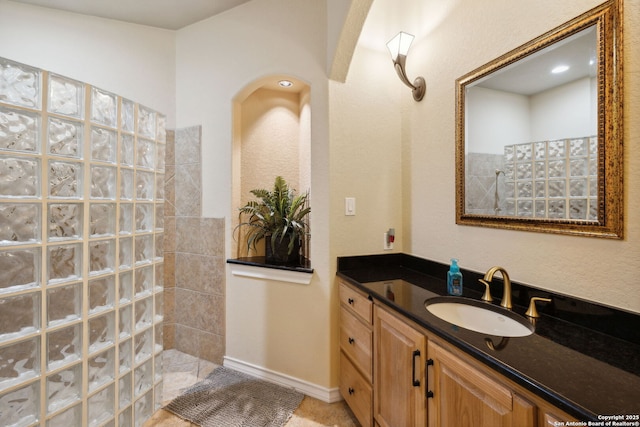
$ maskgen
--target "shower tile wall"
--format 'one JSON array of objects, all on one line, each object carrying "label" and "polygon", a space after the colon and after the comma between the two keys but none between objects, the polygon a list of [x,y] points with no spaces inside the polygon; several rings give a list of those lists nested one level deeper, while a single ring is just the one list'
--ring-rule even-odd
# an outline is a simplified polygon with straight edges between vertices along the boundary
[{"label": "shower tile wall", "polygon": [[221,365],[225,347],[225,301],[224,282],[225,272],[224,249],[224,219],[202,218],[201,213],[202,187],[201,182],[201,127],[192,127],[168,133],[167,139],[165,249],[165,349],[174,348],[183,352]]},{"label": "shower tile wall", "polygon": [[109,92],[69,78],[0,58],[0,420],[2,425],[77,426],[140,426],[162,402],[163,295],[164,189],[165,116]]},{"label": "shower tile wall", "polygon": [[468,153],[466,157],[466,175],[465,190],[465,212],[470,214],[487,215],[503,214],[504,203],[498,198],[498,205],[496,211],[496,183],[498,186],[499,194],[503,194],[503,179],[496,180],[496,170],[503,170],[504,159],[503,155],[498,154],[478,153]]}]

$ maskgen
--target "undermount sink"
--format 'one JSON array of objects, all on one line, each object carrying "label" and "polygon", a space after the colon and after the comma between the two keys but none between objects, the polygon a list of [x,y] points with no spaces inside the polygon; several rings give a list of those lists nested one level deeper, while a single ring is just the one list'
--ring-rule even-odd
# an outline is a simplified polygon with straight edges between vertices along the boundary
[{"label": "undermount sink", "polygon": [[523,317],[501,307],[486,302],[460,297],[445,296],[427,299],[424,304],[427,311],[443,320],[462,328],[481,333],[503,337],[523,337],[533,333],[535,327]]}]

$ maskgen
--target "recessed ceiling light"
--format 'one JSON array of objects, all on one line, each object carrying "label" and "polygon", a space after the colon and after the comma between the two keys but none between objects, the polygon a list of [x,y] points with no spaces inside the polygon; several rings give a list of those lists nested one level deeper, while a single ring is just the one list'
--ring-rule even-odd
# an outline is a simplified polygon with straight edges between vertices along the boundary
[{"label": "recessed ceiling light", "polygon": [[282,80],[277,83],[282,87],[286,87],[285,88],[293,86],[293,82],[292,82],[288,80]]},{"label": "recessed ceiling light", "polygon": [[551,71],[553,74],[557,74],[562,73],[568,70],[569,70],[570,67],[566,65],[559,65],[552,69]]}]

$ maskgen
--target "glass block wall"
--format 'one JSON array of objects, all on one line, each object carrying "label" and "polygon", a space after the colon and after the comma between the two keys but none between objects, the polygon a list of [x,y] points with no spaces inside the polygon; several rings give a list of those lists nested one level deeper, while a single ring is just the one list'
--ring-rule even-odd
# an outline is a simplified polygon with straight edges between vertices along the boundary
[{"label": "glass block wall", "polygon": [[163,232],[165,117],[157,112],[99,88],[0,57],[0,420],[2,425],[39,426],[140,426],[162,404]]},{"label": "glass block wall", "polygon": [[597,221],[597,177],[598,161],[596,136],[587,137],[510,145],[504,148],[505,199],[506,215],[516,215],[520,217],[529,217]]}]

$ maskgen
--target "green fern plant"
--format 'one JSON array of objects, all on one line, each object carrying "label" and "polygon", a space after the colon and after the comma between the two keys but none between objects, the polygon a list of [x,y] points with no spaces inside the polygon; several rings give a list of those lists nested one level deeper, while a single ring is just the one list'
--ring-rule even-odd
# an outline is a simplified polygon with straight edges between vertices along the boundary
[{"label": "green fern plant", "polygon": [[260,200],[249,201],[245,206],[239,208],[239,224],[235,229],[242,228],[246,229],[247,249],[256,248],[257,243],[270,236],[272,253],[276,253],[276,247],[286,241],[288,236],[288,247],[287,254],[291,255],[297,242],[305,238],[309,226],[308,221],[308,215],[310,211],[308,204],[309,192],[297,195],[294,190],[290,188],[284,178],[277,176],[274,183],[273,190],[261,189],[254,189],[249,192]]}]

